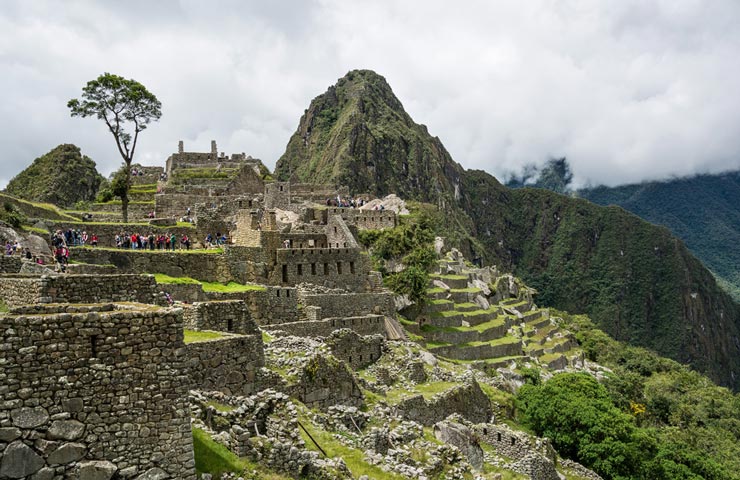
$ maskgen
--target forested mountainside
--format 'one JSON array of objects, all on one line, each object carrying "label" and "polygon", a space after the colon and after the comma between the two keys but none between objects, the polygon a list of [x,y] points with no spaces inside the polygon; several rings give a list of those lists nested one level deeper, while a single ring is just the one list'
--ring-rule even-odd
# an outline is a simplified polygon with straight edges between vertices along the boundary
[{"label": "forested mountainside", "polygon": [[537,288],[544,303],[571,311],[588,313],[598,325],[618,339],[648,347],[708,373],[714,380],[737,389],[740,384],[740,306],[715,283],[714,277],[667,229],[655,226],[615,207],[603,207],[545,190],[530,189],[508,190],[493,177],[482,171],[466,170],[453,160],[439,139],[430,135],[425,126],[414,123],[383,77],[369,70],[352,71],[311,102],[276,166],[276,178],[311,183],[347,184],[352,192],[379,195],[394,193],[405,198],[437,204],[447,220],[445,233],[457,240],[466,255],[477,256],[511,270]]},{"label": "forested mountainside", "polygon": [[652,223],[662,225],[670,229],[672,233],[683,240],[691,251],[715,274],[721,285],[731,293],[736,301],[740,300],[740,247],[740,193],[740,170],[713,175],[704,175],[613,187],[602,186],[577,191],[578,196],[601,205],[617,205]]}]

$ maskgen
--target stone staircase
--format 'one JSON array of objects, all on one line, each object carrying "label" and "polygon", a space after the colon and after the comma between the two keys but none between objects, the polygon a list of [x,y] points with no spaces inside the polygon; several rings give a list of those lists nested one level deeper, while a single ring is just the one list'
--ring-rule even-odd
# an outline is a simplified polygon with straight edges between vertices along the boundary
[{"label": "stone staircase", "polygon": [[460,254],[453,252],[438,262],[437,270],[432,273],[425,306],[414,323],[406,322],[406,328],[412,333],[421,337],[421,342],[435,355],[457,361],[469,363],[483,369],[507,366],[517,361],[538,363],[542,366],[556,370],[565,368],[580,358],[580,352],[572,335],[562,330],[550,316],[549,309],[538,309],[532,299],[531,290],[524,288],[509,289],[508,285],[514,285],[510,278],[501,279],[493,269],[480,269],[467,265]]}]

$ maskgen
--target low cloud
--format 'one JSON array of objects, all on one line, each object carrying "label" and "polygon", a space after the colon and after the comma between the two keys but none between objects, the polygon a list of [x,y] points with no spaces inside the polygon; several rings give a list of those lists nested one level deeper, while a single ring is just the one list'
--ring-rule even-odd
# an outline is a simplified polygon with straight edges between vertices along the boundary
[{"label": "low cloud", "polygon": [[0,105],[2,184],[42,154],[60,143],[76,143],[107,174],[120,164],[110,135],[98,120],[69,118],[66,101],[79,95],[85,82],[106,71],[139,80],[163,102],[163,118],[142,134],[137,160],[161,166],[182,138],[188,150],[206,151],[214,138],[225,153],[244,151],[273,167],[310,100],[353,68],[370,68],[385,76],[412,117],[442,139],[454,158],[466,167],[484,169],[499,177],[528,163],[567,155],[579,183],[612,184],[740,168],[740,64],[735,60],[740,47],[740,4],[730,1],[514,2],[468,2],[458,6],[445,1],[403,2],[356,2],[333,0],[282,2],[220,1],[217,8],[201,2],[5,2],[0,18],[0,87],[6,96]]}]

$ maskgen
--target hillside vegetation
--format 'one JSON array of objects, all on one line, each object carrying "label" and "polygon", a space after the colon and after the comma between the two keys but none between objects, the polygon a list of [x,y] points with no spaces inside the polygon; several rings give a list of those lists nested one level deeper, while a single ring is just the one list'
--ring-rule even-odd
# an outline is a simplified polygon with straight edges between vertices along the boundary
[{"label": "hillside vegetation", "polygon": [[652,223],[665,226],[685,242],[688,248],[714,273],[720,282],[736,299],[740,301],[740,249],[735,247],[740,244],[740,172],[736,171],[715,175],[706,175],[614,187],[599,186],[595,188],[579,190],[577,195],[599,205],[617,205]]},{"label": "hillside vegetation", "polygon": [[52,203],[58,206],[69,208],[74,206],[77,202],[94,200],[103,178],[96,169],[96,163],[88,157],[81,154],[79,147],[71,144],[62,144],[34,160],[32,164],[10,180],[5,190],[8,194],[30,201]]},{"label": "hillside vegetation", "polygon": [[619,339],[650,347],[678,361],[690,363],[725,385],[740,386],[740,307],[716,283],[710,272],[666,229],[652,225],[618,208],[606,208],[544,190],[531,189],[509,190],[486,172],[465,169],[455,163],[438,138],[431,136],[423,125],[414,124],[383,77],[368,70],[351,71],[311,103],[275,168],[279,180],[293,179],[302,182],[347,184],[352,192],[379,195],[395,193],[407,199],[425,201],[436,205],[443,225],[439,230],[452,233],[460,248],[470,258],[478,257],[514,272],[539,290],[543,300],[556,307],[590,315],[596,323]]}]

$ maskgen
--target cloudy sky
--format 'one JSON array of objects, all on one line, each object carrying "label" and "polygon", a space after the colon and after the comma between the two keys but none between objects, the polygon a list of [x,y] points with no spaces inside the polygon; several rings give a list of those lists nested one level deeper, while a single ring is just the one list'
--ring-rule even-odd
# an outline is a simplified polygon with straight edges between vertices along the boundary
[{"label": "cloudy sky", "polygon": [[70,118],[66,104],[90,80],[107,71],[140,81],[163,102],[163,118],[141,135],[137,158],[143,164],[162,165],[181,138],[189,151],[207,151],[213,138],[222,152],[247,152],[272,168],[311,100],[351,69],[370,68],[385,76],[410,115],[442,140],[456,161],[468,168],[481,168],[501,178],[506,172],[556,156],[568,156],[579,183],[612,184],[740,168],[740,2],[735,0],[503,1],[373,1],[325,0],[303,1],[81,1],[3,0],[0,15],[0,187],[38,156],[61,143],[76,143],[107,175],[120,163],[110,134],[98,120]]}]

